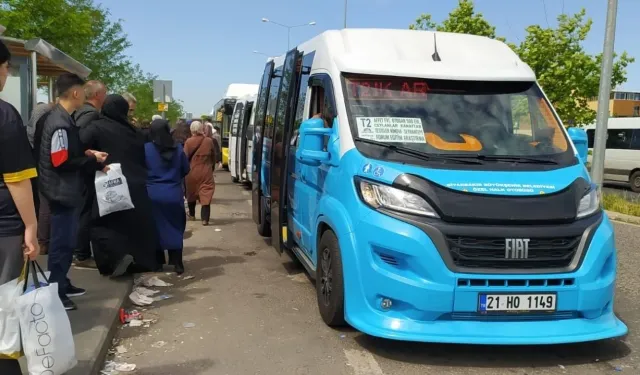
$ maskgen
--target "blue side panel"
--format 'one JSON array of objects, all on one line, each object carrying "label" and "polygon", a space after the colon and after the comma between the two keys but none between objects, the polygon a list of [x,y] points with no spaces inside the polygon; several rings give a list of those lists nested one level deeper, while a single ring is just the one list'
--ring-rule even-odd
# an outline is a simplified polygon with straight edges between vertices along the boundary
[{"label": "blue side panel", "polygon": [[[613,228],[606,216],[595,232],[580,268],[574,272],[565,274],[487,275],[453,273],[445,264],[430,237],[419,228],[373,210],[360,201],[353,176],[364,176],[370,179],[390,183],[403,172],[418,175],[450,188],[485,194],[532,195],[552,193],[565,188],[578,177],[589,179],[583,164],[548,172],[500,172],[452,171],[416,167],[365,159],[355,148],[342,156],[337,167],[324,166],[317,168],[316,192],[306,200],[296,195],[296,205],[309,201],[302,218],[314,218],[309,225],[309,244],[315,254],[320,224],[328,225],[337,234],[342,256],[345,292],[345,318],[352,326],[370,335],[400,340],[451,343],[494,344],[553,344],[597,340],[625,335],[627,328],[613,313],[616,255]],[[553,293],[557,295],[557,311],[545,319],[521,319],[515,316],[480,316],[478,310],[481,293]],[[495,283],[459,285],[458,279],[514,280],[518,286],[499,286]],[[392,308],[383,309],[381,302],[385,297],[393,301]],[[549,279],[571,280],[571,283],[548,283]],[[317,263],[315,255],[311,259]]]}]

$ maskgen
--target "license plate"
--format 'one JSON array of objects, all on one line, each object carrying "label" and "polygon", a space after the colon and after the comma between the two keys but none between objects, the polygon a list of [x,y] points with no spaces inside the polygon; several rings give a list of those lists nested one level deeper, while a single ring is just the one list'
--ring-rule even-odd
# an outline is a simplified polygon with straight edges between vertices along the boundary
[{"label": "license plate", "polygon": [[546,312],[555,311],[557,298],[556,294],[480,294],[478,312],[524,312],[535,311]]}]

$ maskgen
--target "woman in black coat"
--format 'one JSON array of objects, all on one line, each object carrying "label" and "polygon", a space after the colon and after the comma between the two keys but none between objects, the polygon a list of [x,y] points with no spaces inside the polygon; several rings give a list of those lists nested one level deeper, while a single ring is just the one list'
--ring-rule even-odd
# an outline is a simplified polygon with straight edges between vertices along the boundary
[{"label": "woman in black coat", "polygon": [[120,95],[109,95],[105,101],[100,119],[93,122],[81,131],[81,140],[90,149],[103,151],[109,154],[105,164],[120,163],[128,185],[134,208],[129,210],[116,212],[100,217],[96,200],[94,205],[91,229],[91,237],[96,263],[101,274],[116,277],[123,275],[134,262],[138,271],[156,271],[164,261],[158,258],[156,251],[158,239],[152,213],[152,208],[146,186],[147,173],[144,148],[145,138],[143,134],[129,123],[127,118],[129,106],[128,102]]}]

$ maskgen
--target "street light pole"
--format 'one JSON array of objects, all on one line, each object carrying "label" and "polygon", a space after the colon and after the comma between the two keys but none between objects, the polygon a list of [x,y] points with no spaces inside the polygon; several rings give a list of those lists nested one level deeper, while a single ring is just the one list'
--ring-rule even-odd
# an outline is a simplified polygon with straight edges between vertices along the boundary
[{"label": "street light pole", "polygon": [[266,18],[262,18],[262,22],[267,23],[271,23],[281,27],[283,27],[287,29],[287,51],[289,51],[290,47],[290,35],[291,29],[296,28],[307,26],[315,26],[317,22],[313,21],[305,24],[291,26],[278,23],[270,20]]},{"label": "street light pole", "polygon": [[608,4],[601,71],[598,102],[595,135],[591,171],[591,176],[593,181],[597,186],[598,194],[601,194],[603,180],[606,145],[608,120],[609,116],[609,105],[611,86],[613,59],[617,10],[618,0],[608,0]]},{"label": "street light pole", "polygon": [[348,4],[348,0],[344,0],[344,27],[346,30],[347,26],[347,16]]}]

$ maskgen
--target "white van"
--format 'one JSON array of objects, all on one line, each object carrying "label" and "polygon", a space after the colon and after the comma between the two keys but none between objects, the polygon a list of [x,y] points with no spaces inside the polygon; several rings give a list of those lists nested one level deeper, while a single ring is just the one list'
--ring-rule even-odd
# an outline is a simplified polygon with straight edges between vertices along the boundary
[{"label": "white van", "polygon": [[229,145],[229,168],[233,182],[245,182],[250,179],[250,164],[252,164],[251,155],[253,143],[253,131],[254,105],[257,95],[248,95],[238,99],[231,120],[231,127]]},{"label": "white van", "polygon": [[[604,180],[609,181],[628,183],[633,191],[640,193],[640,118],[610,118],[608,121],[608,130],[606,146]],[[588,147],[591,152],[594,143],[595,129],[595,124],[585,127],[588,138]],[[591,162],[592,155],[589,155],[589,162]]]}]

